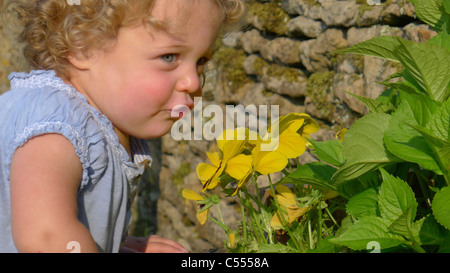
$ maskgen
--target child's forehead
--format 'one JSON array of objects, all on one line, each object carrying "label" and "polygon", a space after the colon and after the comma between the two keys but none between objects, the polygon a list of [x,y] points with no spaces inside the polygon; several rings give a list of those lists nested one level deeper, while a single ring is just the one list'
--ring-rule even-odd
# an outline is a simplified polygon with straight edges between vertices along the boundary
[{"label": "child's forehead", "polygon": [[168,22],[177,22],[182,23],[190,19],[195,16],[199,9],[205,9],[211,12],[211,19],[214,19],[214,15],[218,12],[220,13],[220,8],[215,0],[169,0],[171,1],[163,0],[155,0],[152,6],[151,16],[163,21]]},{"label": "child's forehead", "polygon": [[158,26],[159,30],[163,30],[175,38],[182,39],[182,35],[189,34],[185,32],[191,31],[188,27],[191,20],[195,20],[197,14],[200,13],[200,8],[207,11],[212,15],[201,23],[207,24],[222,24],[223,20],[222,12],[221,11],[215,0],[155,0],[154,4],[153,4],[149,20],[150,26]]}]

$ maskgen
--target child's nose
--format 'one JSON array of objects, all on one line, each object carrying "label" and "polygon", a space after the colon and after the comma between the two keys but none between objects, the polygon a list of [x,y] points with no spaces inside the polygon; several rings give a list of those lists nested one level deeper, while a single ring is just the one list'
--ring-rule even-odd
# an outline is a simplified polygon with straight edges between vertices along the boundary
[{"label": "child's nose", "polygon": [[177,84],[177,90],[179,91],[186,92],[190,94],[197,93],[201,92],[202,86],[202,82],[201,77],[198,73],[196,69],[190,69],[190,70],[183,74]]}]

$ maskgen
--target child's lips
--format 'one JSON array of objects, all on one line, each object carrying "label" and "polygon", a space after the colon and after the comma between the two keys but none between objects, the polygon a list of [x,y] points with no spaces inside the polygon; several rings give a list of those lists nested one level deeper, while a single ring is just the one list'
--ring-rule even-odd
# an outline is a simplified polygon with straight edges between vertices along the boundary
[{"label": "child's lips", "polygon": [[184,117],[190,110],[190,109],[188,106],[184,105],[176,105],[176,106],[171,109],[173,110],[170,110],[171,118],[178,119],[180,119]]}]

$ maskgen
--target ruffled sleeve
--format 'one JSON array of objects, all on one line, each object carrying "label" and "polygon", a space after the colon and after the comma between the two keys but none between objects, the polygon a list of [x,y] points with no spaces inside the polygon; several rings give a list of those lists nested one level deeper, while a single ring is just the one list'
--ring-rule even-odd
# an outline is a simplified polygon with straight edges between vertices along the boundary
[{"label": "ruffled sleeve", "polygon": [[[85,98],[76,94],[77,90],[70,90],[70,86],[65,84],[53,74],[44,78],[38,72],[27,76],[18,74],[12,76],[12,85],[16,96],[20,97],[10,111],[11,118],[7,119],[10,124],[6,124],[12,133],[8,147],[8,157],[12,159],[14,152],[28,141],[37,136],[48,134],[59,134],[71,141],[83,167],[83,172],[80,191],[90,183],[95,183],[103,173],[108,162],[108,156],[102,125],[99,121],[98,113],[92,112]],[[33,76],[38,77],[27,87]],[[45,79],[41,85],[36,79]]]}]

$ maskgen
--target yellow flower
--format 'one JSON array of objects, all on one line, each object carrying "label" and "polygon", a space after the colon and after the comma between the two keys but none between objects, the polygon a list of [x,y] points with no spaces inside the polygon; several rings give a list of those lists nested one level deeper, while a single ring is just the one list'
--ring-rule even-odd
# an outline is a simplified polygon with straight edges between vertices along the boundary
[{"label": "yellow flower", "polygon": [[287,187],[283,185],[276,186],[276,190],[278,193],[275,197],[280,205],[280,209],[275,213],[271,221],[271,226],[275,229],[283,229],[283,222],[280,216],[289,224],[293,222],[305,214],[310,208],[310,206],[299,208],[297,205],[296,199],[294,193]]},{"label": "yellow flower", "polygon": [[[273,123],[264,137],[260,138],[258,134],[245,128],[239,128],[235,130],[225,130],[217,141],[219,151],[215,153],[206,153],[211,164],[201,163],[196,167],[197,175],[203,185],[202,191],[209,189],[213,189],[220,185],[221,181],[221,174],[226,173],[237,181],[238,184],[232,195],[235,195],[249,180],[255,172],[265,175],[281,171],[287,166],[289,158],[295,158],[304,153],[308,142],[306,138],[311,134],[316,132],[320,128],[308,114],[293,113],[281,117]],[[242,152],[248,147],[252,147],[251,154]]]},{"label": "yellow flower", "polygon": [[236,233],[233,231],[229,231],[227,235],[228,235],[228,240],[227,244],[228,248],[233,249],[236,247]]},{"label": "yellow flower", "polygon": [[[237,176],[235,171],[230,173],[227,171],[229,175],[238,180],[238,184],[233,193],[232,192],[232,196],[236,195],[241,188],[245,185],[252,176],[255,171],[263,175],[265,175],[281,171],[281,170],[287,166],[288,160],[286,156],[277,150],[273,151],[260,151],[260,146],[258,145],[252,149],[252,155],[246,156],[241,160],[245,160],[247,165],[242,164],[242,169],[240,169],[241,173]],[[244,172],[246,167],[246,172]]]},{"label": "yellow flower", "polygon": [[[319,126],[308,114],[302,113],[290,113],[290,114],[283,116],[279,118],[279,131],[282,132],[287,129],[295,131],[303,137],[309,138],[309,135],[314,133],[321,129]],[[291,127],[292,123],[297,123],[300,122],[300,126],[298,125]]]},{"label": "yellow flower", "polygon": [[216,188],[220,182],[219,178],[225,170],[230,175],[237,179],[243,178],[241,177],[247,173],[248,166],[251,166],[251,160],[249,160],[248,156],[241,154],[245,148],[248,141],[248,135],[245,133],[249,131],[245,129],[239,129],[235,130],[225,130],[217,141],[219,152],[211,153],[207,153],[208,158],[212,164],[201,163],[197,166],[196,171],[198,177],[203,185],[203,190]]},{"label": "yellow flower", "polygon": [[[198,209],[196,216],[197,220],[199,221],[202,226],[206,223],[209,212],[209,208],[205,209],[202,208],[206,205],[202,204],[199,204]],[[197,201],[202,201],[206,198],[197,193],[191,190],[183,189],[182,194],[183,198],[190,200]]]},{"label": "yellow flower", "polygon": [[341,141],[345,140],[344,139],[345,133],[346,135],[347,130],[348,129],[344,128],[343,129],[339,131],[336,135],[336,139],[337,138]]},{"label": "yellow flower", "polygon": [[285,116],[282,116],[269,128],[268,132],[264,137],[262,141],[263,145],[267,145],[269,141],[273,143],[269,148],[264,147],[264,150],[275,150],[275,149],[284,154],[289,158],[295,158],[301,155],[305,152],[308,142],[306,138],[310,138],[310,134],[317,132],[320,128],[309,115],[300,113],[291,113]]},{"label": "yellow flower", "polygon": [[[268,130],[267,134],[262,138],[256,137],[254,141],[250,143],[254,145],[251,158],[244,156],[236,160],[240,165],[239,173],[233,173],[227,169],[227,173],[234,178],[238,180],[238,184],[232,195],[235,195],[248,181],[255,171],[263,175],[279,172],[287,166],[289,158],[295,158],[301,155],[305,152],[307,142],[306,137],[320,129],[310,116],[306,114],[292,113],[288,115],[280,117]],[[251,167],[247,164],[243,163],[247,160],[251,160]],[[235,166],[232,170],[239,170]],[[247,134],[255,133],[250,131]]]}]

